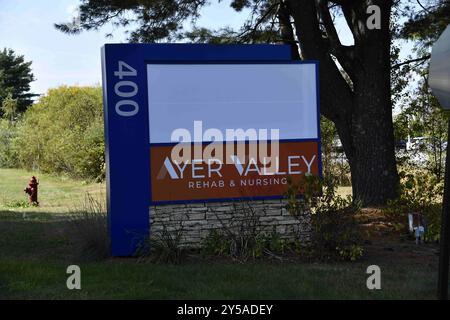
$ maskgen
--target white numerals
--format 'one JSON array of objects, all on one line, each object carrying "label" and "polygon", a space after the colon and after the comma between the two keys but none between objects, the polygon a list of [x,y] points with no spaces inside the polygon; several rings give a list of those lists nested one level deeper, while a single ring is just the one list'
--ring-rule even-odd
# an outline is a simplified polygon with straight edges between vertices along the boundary
[{"label": "white numerals", "polygon": [[119,61],[118,64],[118,71],[115,71],[114,74],[116,76],[121,80],[124,78],[122,77],[131,76],[137,76],[137,72],[136,69],[133,68],[123,61]]},{"label": "white numerals", "polygon": [[[114,87],[114,91],[117,96],[121,98],[131,98],[135,96],[138,92],[138,87],[136,83],[130,80],[121,80],[125,77],[137,77],[137,71],[132,67],[123,61],[118,61],[118,70],[114,72],[114,76],[117,76],[121,81],[117,82]],[[116,113],[122,116],[129,117],[137,114],[139,110],[139,106],[137,102],[133,100],[129,99],[124,99],[117,102],[115,106]]]},{"label": "white numerals", "polygon": [[[117,83],[116,83],[115,87],[114,87],[116,95],[117,95],[120,97],[127,98],[132,97],[136,95],[138,91],[138,87],[137,87],[136,83],[135,83],[131,81],[121,81]],[[133,89],[130,91],[122,91],[120,90],[124,87],[129,87]]]}]

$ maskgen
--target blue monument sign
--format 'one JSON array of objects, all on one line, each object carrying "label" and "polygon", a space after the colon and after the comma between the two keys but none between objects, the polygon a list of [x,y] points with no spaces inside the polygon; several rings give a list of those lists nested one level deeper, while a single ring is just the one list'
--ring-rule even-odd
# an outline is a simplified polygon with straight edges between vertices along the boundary
[{"label": "blue monument sign", "polygon": [[[282,128],[280,141],[281,159],[292,173],[303,172],[321,173],[320,138],[317,87],[317,64],[313,62],[303,63],[292,60],[290,46],[284,45],[131,44],[106,44],[102,49],[102,60],[104,107],[108,222],[113,256],[128,256],[134,253],[142,241],[149,237],[149,206],[160,204],[235,200],[239,194],[224,174],[239,178],[243,172],[235,169],[244,168],[245,164],[236,162],[220,171],[218,167],[208,167],[208,172],[218,180],[208,182],[226,185],[226,189],[216,191],[202,190],[191,193],[187,183],[180,183],[184,171],[177,171],[176,163],[170,162],[167,156],[174,144],[167,140],[174,126],[182,126],[186,121],[199,120],[186,111],[198,102],[197,87],[210,86],[207,93],[208,101],[218,108],[232,98],[225,96],[232,91],[241,93],[234,106],[243,112],[241,118],[231,116],[222,110],[221,123],[214,119],[216,128],[226,122],[240,121],[239,126],[255,121],[248,125],[266,124],[276,122],[273,126]],[[266,187],[261,184],[259,188],[248,188],[243,198],[252,199],[279,198],[283,195],[279,186]],[[239,81],[246,81],[241,86],[249,86],[253,81],[269,88],[260,93],[256,90],[239,90]],[[221,75],[220,88],[209,85],[209,81],[194,77],[215,77]],[[259,105],[253,101],[247,102],[247,91],[254,98],[262,94],[264,99]],[[192,176],[203,177],[200,166],[192,164]],[[292,115],[273,115],[273,109],[285,110],[292,110]],[[267,176],[258,181],[281,181],[283,177],[272,178]],[[278,96],[269,92],[272,86],[278,87]],[[294,87],[286,91],[286,86],[279,85],[280,81]],[[224,80],[225,75],[232,75],[233,81]],[[210,112],[203,104],[202,115]],[[299,149],[304,151],[297,155]]]}]

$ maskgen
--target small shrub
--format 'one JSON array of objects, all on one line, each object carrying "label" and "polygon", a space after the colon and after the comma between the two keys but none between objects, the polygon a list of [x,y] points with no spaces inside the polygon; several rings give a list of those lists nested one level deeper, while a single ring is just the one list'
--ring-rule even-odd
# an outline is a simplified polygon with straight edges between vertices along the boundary
[{"label": "small shrub", "polygon": [[338,258],[344,260],[354,261],[360,258],[363,254],[361,233],[357,222],[355,218],[356,209],[351,206],[342,206],[344,207],[323,209],[312,215],[312,249],[316,257],[322,260],[334,259]]},{"label": "small shrub", "polygon": [[358,260],[363,254],[363,248],[359,245],[352,244],[354,245],[347,246],[343,248],[337,247],[337,249],[341,258],[345,260],[354,261]]},{"label": "small shrub", "polygon": [[434,204],[430,204],[424,211],[424,215],[426,224],[426,228],[424,236],[424,242],[438,242],[440,238],[441,225],[442,203],[436,203]]},{"label": "small shrub", "polygon": [[215,213],[222,226],[221,231],[218,231],[219,235],[216,234],[216,240],[220,240],[220,236],[223,240],[222,246],[228,245],[228,249],[226,251],[226,255],[229,255],[236,259],[244,261],[250,258],[255,258],[261,256],[261,249],[258,240],[262,231],[260,220],[261,213],[256,210],[249,202],[242,202],[240,203],[233,203],[232,217],[229,223],[224,223],[219,217],[219,213]]},{"label": "small shrub", "polygon": [[149,240],[149,250],[141,251],[136,254],[142,259],[146,259],[152,262],[159,263],[163,263],[180,264],[186,256],[186,249],[182,245],[183,229],[181,227],[173,232],[167,230],[166,226],[163,226],[163,230],[160,232],[154,235],[154,237]]},{"label": "small shrub", "polygon": [[287,249],[293,247],[293,243],[281,238],[279,234],[274,231],[269,233],[265,232],[258,233],[252,241],[247,241],[245,246],[240,247],[240,251],[236,250],[237,246],[235,242],[234,242],[237,237],[230,237],[228,233],[221,230],[214,229],[209,233],[207,237],[203,239],[201,246],[201,251],[204,256],[220,256],[231,257],[240,261],[246,261],[249,259],[255,259],[263,257],[263,256],[276,257],[285,253]]},{"label": "small shrub", "polygon": [[438,241],[440,232],[441,220],[443,185],[442,181],[437,180],[435,176],[431,175],[424,171],[410,169],[408,174],[404,171],[400,171],[400,177],[399,196],[397,199],[388,201],[387,206],[383,209],[383,213],[393,224],[398,232],[408,233],[408,213],[421,213],[426,223],[426,231],[424,237],[424,241]]},{"label": "small shrub", "polygon": [[[360,258],[363,253],[361,232],[355,216],[359,209],[359,203],[353,200],[349,197],[344,198],[336,194],[336,187],[332,180],[328,179],[322,180],[317,176],[307,175],[300,182],[294,183],[291,178],[288,181],[288,189],[285,197],[288,199],[287,209],[294,217],[298,218],[303,215],[311,214],[311,222],[312,226],[309,252],[312,257],[322,260],[339,259],[354,261]],[[301,198],[298,194],[302,194]]]},{"label": "small shrub", "polygon": [[201,242],[201,251],[203,255],[210,255],[223,256],[230,255],[231,242],[224,233],[216,229],[212,229],[209,233]]},{"label": "small shrub", "polygon": [[134,255],[141,261],[148,261],[152,263],[162,263],[179,264],[185,259],[187,252],[187,248],[183,245],[184,229],[182,219],[179,223],[178,227],[173,227],[169,228],[163,222],[161,231],[155,231],[151,230],[150,237],[140,243]]},{"label": "small shrub", "polygon": [[268,233],[263,233],[261,237],[262,246],[266,252],[270,252],[276,254],[284,254],[287,250],[289,248],[293,245],[294,241],[289,241],[280,237],[282,236],[273,228],[272,232]]},{"label": "small shrub", "polygon": [[249,202],[233,203],[232,216],[230,223],[225,223],[219,219],[219,215],[216,213],[217,218],[221,223],[221,229],[213,229],[201,243],[201,251],[203,255],[211,255],[231,257],[239,261],[246,261],[250,259],[256,259],[265,256],[269,256],[273,257],[283,253],[288,246],[288,242],[282,238],[274,229],[270,233],[263,229],[260,222],[260,217],[264,214],[264,210],[258,212]]}]

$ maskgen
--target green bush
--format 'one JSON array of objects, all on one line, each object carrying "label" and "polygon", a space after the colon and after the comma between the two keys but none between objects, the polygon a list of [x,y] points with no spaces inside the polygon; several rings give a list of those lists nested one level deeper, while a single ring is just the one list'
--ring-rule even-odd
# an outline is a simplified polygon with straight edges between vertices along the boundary
[{"label": "green bush", "polygon": [[38,170],[49,173],[64,174],[78,179],[102,180],[104,176],[104,148],[102,102],[102,93],[100,87],[69,87],[64,86],[51,90],[34,105],[27,110],[22,120],[17,124],[17,136],[13,141],[13,148],[17,155],[17,159],[20,166],[31,170]]},{"label": "green bush", "polygon": [[[363,255],[362,240],[361,232],[355,216],[360,206],[352,202],[351,198],[343,198],[335,194],[335,185],[329,182],[325,183],[317,177],[307,175],[302,182],[296,184],[290,179],[286,197],[288,201],[287,208],[292,215],[303,222],[302,216],[307,215],[311,216],[312,231],[311,236],[311,241],[308,248],[296,240],[290,240],[282,239],[275,229],[270,232],[261,230],[259,223],[259,216],[250,204],[240,206],[235,205],[234,213],[235,220],[228,225],[222,225],[222,229],[211,231],[202,243],[202,253],[208,255],[229,256],[239,260],[255,259],[264,256],[274,256],[289,253],[300,255],[307,253],[310,258],[323,260],[336,259],[355,261]],[[303,197],[297,197],[301,190]]]},{"label": "green bush", "polygon": [[212,229],[207,236],[202,240],[201,247],[202,254],[206,256],[210,255],[221,256],[225,256],[230,255],[231,241],[224,232],[216,229]]},{"label": "green bush", "polygon": [[148,255],[143,255],[138,251],[137,256],[148,258],[151,262],[162,263],[180,264],[184,259],[186,255],[186,249],[182,245],[183,231],[182,227],[174,232],[169,232],[164,225],[162,232],[158,233],[154,239],[150,239],[149,243],[150,251]]},{"label": "green bush", "polygon": [[424,241],[438,241],[440,232],[443,188],[443,182],[438,180],[435,176],[430,174],[424,170],[415,170],[408,167],[408,173],[405,171],[400,171],[400,185],[399,196],[397,199],[389,201],[387,205],[383,210],[384,215],[394,224],[399,231],[406,233],[408,232],[408,213],[421,213],[425,219],[426,225],[426,231],[424,237]]},{"label": "green bush", "polygon": [[201,247],[201,251],[204,256],[218,256],[231,257],[240,261],[245,261],[251,258],[252,259],[262,258],[263,256],[267,256],[271,257],[284,254],[287,250],[293,251],[296,247],[296,243],[282,238],[274,229],[272,232],[260,232],[251,235],[245,238],[235,234],[231,234],[223,229],[214,229],[202,240]]},{"label": "green bush", "polygon": [[[338,259],[354,261],[360,258],[363,254],[361,230],[355,216],[359,209],[359,204],[352,201],[351,197],[343,198],[336,194],[336,186],[332,180],[327,179],[323,180],[316,176],[307,175],[300,182],[294,183],[290,178],[288,181],[288,190],[286,194],[288,201],[287,208],[294,217],[298,218],[302,215],[311,214],[312,231],[311,234],[311,241],[309,250],[311,257],[321,260],[333,260]],[[301,193],[301,197],[297,196]]]},{"label": "green bush", "polygon": [[251,258],[256,258],[262,256],[262,251],[260,238],[263,232],[261,226],[260,218],[263,213],[253,207],[251,203],[247,202],[242,202],[238,203],[233,203],[232,214],[232,219],[228,222],[221,221],[217,212],[214,212],[221,224],[221,229],[212,231],[202,243],[203,253],[207,254],[210,253],[218,255],[230,256],[238,260],[245,261]]},{"label": "green bush", "polygon": [[12,145],[13,140],[17,135],[17,130],[15,124],[5,119],[0,119],[0,167],[7,168],[15,167],[17,164],[17,153],[13,150]]},{"label": "green bush", "polygon": [[427,207],[424,213],[426,221],[426,228],[424,236],[424,241],[429,242],[436,242],[440,240],[441,223],[442,205],[438,202]]},{"label": "green bush", "polygon": [[279,254],[283,254],[286,250],[294,247],[293,241],[289,241],[282,239],[279,233],[274,229],[270,231],[262,228],[260,219],[264,214],[264,210],[258,210],[254,208],[250,202],[242,202],[233,204],[231,220],[226,222],[220,220],[218,213],[215,214],[221,223],[221,228],[211,230],[207,237],[202,240],[201,247],[201,251],[203,255],[210,255],[230,257],[239,261],[243,261],[260,258],[264,256],[268,256],[272,257]]},{"label": "green bush", "polygon": [[184,231],[183,220],[181,220],[178,227],[172,230],[168,230],[167,226],[164,223],[161,231],[156,232],[152,232],[151,236],[146,239],[139,244],[134,256],[138,257],[138,261],[147,261],[153,263],[175,264],[179,264],[183,262],[187,256],[188,251],[187,247],[183,245]]}]

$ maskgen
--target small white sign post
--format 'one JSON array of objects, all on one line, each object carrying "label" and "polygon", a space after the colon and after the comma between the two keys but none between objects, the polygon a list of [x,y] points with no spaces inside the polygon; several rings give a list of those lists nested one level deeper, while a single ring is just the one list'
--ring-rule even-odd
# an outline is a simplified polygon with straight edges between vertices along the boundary
[{"label": "small white sign post", "polygon": [[[429,86],[440,103],[442,108],[450,111],[450,24],[433,46],[432,51],[429,72]],[[441,224],[440,247],[439,269],[438,288],[438,298],[444,300],[448,300],[448,285],[449,263],[450,237],[450,159],[450,154],[449,150],[450,138],[450,120],[449,125],[447,143],[446,160],[445,179],[443,203]]]}]

